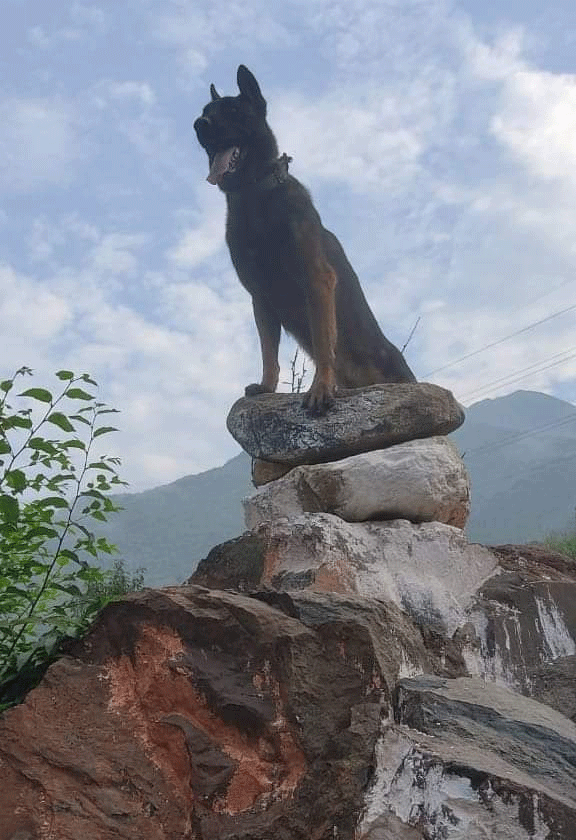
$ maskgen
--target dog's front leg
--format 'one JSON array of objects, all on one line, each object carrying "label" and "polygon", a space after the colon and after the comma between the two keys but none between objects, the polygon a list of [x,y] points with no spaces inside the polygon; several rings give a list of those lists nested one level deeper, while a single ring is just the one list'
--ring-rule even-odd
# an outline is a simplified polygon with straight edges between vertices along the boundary
[{"label": "dog's front leg", "polygon": [[263,373],[261,383],[255,383],[248,385],[245,389],[245,396],[254,396],[258,394],[275,392],[278,382],[279,374],[278,353],[281,331],[281,325],[280,321],[263,298],[253,294],[253,310],[261,347]]},{"label": "dog's front leg", "polygon": [[335,373],[335,361],[337,334],[335,294],[337,278],[334,270],[326,258],[322,243],[320,224],[308,221],[299,225],[298,236],[306,274],[306,301],[311,334],[314,360],[316,368],[312,384],[303,401],[304,407],[314,414],[325,414],[333,402],[336,382]]}]

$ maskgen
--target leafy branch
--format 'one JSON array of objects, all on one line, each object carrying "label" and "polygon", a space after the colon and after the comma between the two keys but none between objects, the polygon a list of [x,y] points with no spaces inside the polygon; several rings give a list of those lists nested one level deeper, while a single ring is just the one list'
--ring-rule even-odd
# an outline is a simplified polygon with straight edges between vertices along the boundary
[{"label": "leafy branch", "polygon": [[[91,520],[105,522],[109,514],[119,510],[109,496],[110,492],[125,484],[118,476],[119,459],[107,456],[93,457],[94,442],[117,429],[106,424],[104,416],[116,412],[97,400],[92,391],[98,385],[86,374],[78,375],[63,369],[55,374],[62,384],[56,395],[44,388],[32,387],[16,395],[17,407],[11,403],[15,383],[33,372],[23,366],[11,378],[0,382],[0,613],[4,617],[0,629],[0,704],[2,700],[2,685],[14,679],[23,668],[33,667],[53,653],[61,639],[78,631],[79,619],[72,606],[85,596],[88,588],[98,583],[104,586],[107,573],[91,563],[104,554],[112,554],[116,549],[104,537],[97,538],[90,528]],[[90,607],[84,609],[83,621],[90,619]]]}]

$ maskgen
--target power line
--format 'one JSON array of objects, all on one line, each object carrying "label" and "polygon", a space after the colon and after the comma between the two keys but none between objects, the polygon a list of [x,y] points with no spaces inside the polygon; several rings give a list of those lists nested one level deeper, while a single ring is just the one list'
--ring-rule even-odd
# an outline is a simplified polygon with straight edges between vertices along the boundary
[{"label": "power line", "polygon": [[505,385],[509,385],[535,374],[559,365],[576,357],[576,347],[572,347],[553,355],[542,359],[537,362],[525,368],[519,369],[503,377],[488,382],[458,398],[462,400],[467,400],[476,395],[484,391],[493,389],[493,386],[497,386],[496,390]]},{"label": "power line", "polygon": [[547,322],[568,312],[576,309],[576,303],[570,306],[555,312],[543,318],[529,324],[518,330],[467,354],[425,374],[424,379],[426,379],[430,376],[462,362],[485,351],[501,344],[511,339],[529,331],[542,324]]}]

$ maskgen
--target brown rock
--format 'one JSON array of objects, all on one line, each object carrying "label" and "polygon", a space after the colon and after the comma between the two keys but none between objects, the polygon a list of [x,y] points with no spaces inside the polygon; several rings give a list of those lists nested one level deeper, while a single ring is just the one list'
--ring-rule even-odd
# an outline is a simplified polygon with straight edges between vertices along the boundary
[{"label": "brown rock", "polygon": [[252,464],[252,482],[255,487],[259,487],[284,476],[292,469],[292,466],[275,462],[262,460],[258,458],[254,458]]},{"label": "brown rock", "polygon": [[73,656],[59,660],[23,704],[5,713],[0,720],[0,840],[20,838],[71,840],[158,840],[283,839],[352,840],[378,732],[382,702],[387,707],[404,658],[419,670],[426,668],[426,656],[419,634],[395,607],[332,596],[270,594],[272,606],[254,598],[190,587],[136,593],[108,606]]},{"label": "brown rock", "polygon": [[383,448],[410,440],[447,434],[458,428],[464,422],[464,411],[447,389],[428,383],[376,385],[361,389],[342,390],[338,395],[333,406],[325,416],[312,416],[303,409],[301,394],[267,394],[238,400],[229,412],[227,426],[233,437],[251,457],[285,464],[291,466],[332,461],[360,453]]}]

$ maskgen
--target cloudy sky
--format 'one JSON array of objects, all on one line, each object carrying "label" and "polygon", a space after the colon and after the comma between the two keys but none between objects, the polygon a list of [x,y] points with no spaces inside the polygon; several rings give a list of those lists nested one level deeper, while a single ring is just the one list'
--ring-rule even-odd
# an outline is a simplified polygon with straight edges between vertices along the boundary
[{"label": "cloudy sky", "polygon": [[[221,93],[235,94],[236,67],[244,62],[260,80],[280,149],[293,157],[292,172],[310,188],[325,223],[344,244],[385,333],[401,347],[420,318],[406,353],[417,376],[452,388],[463,404],[526,387],[576,401],[576,4],[571,0],[502,0],[494,4],[432,0],[196,0],[100,0],[94,4],[52,0],[3,0],[0,44],[0,379],[24,364],[33,368],[43,386],[60,367],[89,373],[100,382],[100,398],[121,410],[114,447],[134,491],[219,465],[239,450],[224,428],[227,409],[261,370],[249,298],[235,278],[223,240],[224,200],[218,189],[206,183],[207,161],[191,130],[214,82]],[[283,341],[284,381],[294,347]]]}]

